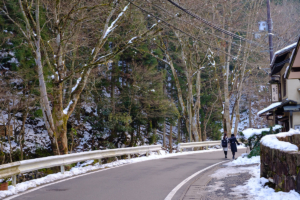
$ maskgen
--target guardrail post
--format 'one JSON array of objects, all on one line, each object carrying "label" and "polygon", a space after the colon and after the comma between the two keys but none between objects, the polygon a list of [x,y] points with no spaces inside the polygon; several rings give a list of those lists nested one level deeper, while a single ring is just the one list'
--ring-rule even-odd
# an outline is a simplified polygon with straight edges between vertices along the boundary
[{"label": "guardrail post", "polygon": [[149,152],[147,150],[146,154],[147,158],[149,156]]},{"label": "guardrail post", "polygon": [[65,170],[65,169],[64,165],[62,165],[60,166],[61,170],[61,173],[64,174]]},{"label": "guardrail post", "polygon": [[208,150],[208,146],[206,146],[206,150]]},{"label": "guardrail post", "polygon": [[16,186],[17,179],[16,175],[13,175],[12,178],[12,185],[15,186]]},{"label": "guardrail post", "polygon": [[102,165],[102,161],[103,160],[99,159],[98,160],[99,165]]},{"label": "guardrail post", "polygon": [[128,153],[128,159],[132,158],[131,157],[130,153],[129,155]]},{"label": "guardrail post", "polygon": [[160,151],[158,149],[157,154],[160,155],[161,155]]},{"label": "guardrail post", "polygon": [[183,149],[181,147],[180,150],[181,154],[183,151]]}]

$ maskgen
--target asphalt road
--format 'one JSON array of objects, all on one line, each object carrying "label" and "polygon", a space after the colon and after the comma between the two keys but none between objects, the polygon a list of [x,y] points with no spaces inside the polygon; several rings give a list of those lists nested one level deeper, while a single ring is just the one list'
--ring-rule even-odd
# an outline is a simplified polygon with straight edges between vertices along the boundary
[{"label": "asphalt road", "polygon": [[[171,190],[177,186],[181,182],[185,179],[198,171],[216,163],[226,160],[223,151],[219,151],[215,152],[211,152],[188,155],[167,158],[142,162],[111,169],[90,174],[62,182],[50,185],[14,198],[14,200],[164,200]],[[185,191],[189,183],[186,183],[176,194],[173,199],[179,199]],[[238,149],[237,157],[246,151],[246,149]],[[229,152],[229,159],[231,156],[231,152]]]}]

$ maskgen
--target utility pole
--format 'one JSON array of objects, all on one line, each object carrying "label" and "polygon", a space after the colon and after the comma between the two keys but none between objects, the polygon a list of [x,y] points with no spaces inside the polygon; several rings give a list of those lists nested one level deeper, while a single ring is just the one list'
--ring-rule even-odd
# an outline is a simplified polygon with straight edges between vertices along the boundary
[{"label": "utility pole", "polygon": [[267,2],[267,19],[268,29],[269,39],[269,43],[270,59],[270,63],[272,62],[273,56],[274,55],[273,48],[272,27],[271,13],[270,8],[270,0],[266,0]]}]

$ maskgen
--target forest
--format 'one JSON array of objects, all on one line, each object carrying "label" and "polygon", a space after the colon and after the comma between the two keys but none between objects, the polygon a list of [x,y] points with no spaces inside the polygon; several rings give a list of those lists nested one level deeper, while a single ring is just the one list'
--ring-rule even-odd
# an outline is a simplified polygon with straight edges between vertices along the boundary
[{"label": "forest", "polygon": [[[25,0],[2,0],[0,4],[0,35],[1,41],[0,60],[0,164],[32,158],[85,151],[138,146],[142,145],[161,144],[170,152],[175,151],[178,143],[192,141],[219,140],[224,132],[237,135],[246,127],[260,128],[268,126],[267,121],[255,114],[270,103],[269,66],[270,61],[267,31],[259,30],[259,21],[266,21],[266,3],[262,0],[172,0]],[[271,2],[275,51],[295,42],[299,38],[300,1],[277,0]]]}]

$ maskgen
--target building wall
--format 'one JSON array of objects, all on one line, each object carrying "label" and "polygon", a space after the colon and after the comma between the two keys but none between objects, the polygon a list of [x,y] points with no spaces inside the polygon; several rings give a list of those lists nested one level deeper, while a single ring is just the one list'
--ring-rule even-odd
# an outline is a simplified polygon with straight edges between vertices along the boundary
[{"label": "building wall", "polygon": [[300,89],[300,80],[296,79],[288,79],[286,80],[287,90],[287,98],[290,100],[296,101],[299,105],[300,103],[300,94],[297,90],[299,87]]},{"label": "building wall", "polygon": [[293,112],[293,129],[295,129],[295,125],[300,125],[300,112]]}]

